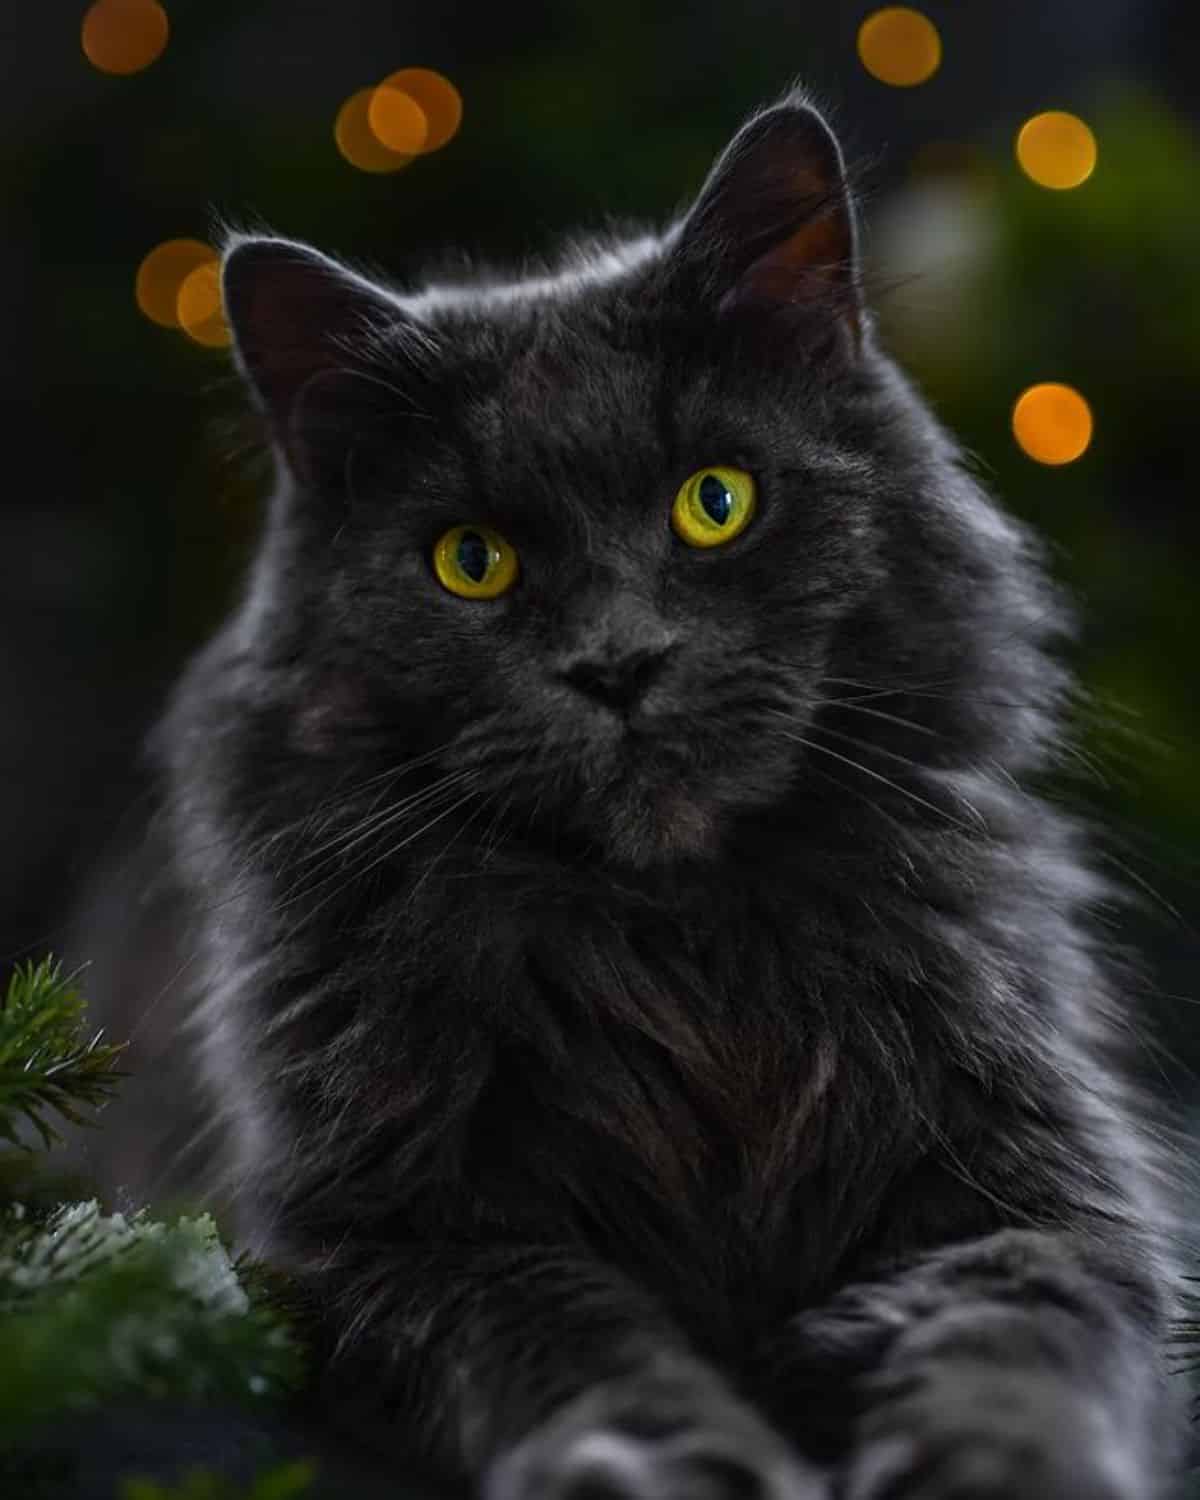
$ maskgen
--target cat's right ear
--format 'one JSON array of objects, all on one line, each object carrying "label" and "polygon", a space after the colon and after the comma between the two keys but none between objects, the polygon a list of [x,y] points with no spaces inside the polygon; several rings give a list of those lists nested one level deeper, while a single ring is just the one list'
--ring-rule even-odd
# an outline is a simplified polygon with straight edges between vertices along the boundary
[{"label": "cat's right ear", "polygon": [[[322,487],[338,483],[355,429],[361,431],[364,417],[380,414],[382,380],[369,372],[370,353],[385,344],[400,349],[408,321],[390,293],[310,247],[282,239],[253,237],[237,240],[225,253],[222,268],[223,301],[238,364],[290,470],[302,483]],[[392,392],[392,405],[399,407],[399,389]]]},{"label": "cat's right ear", "polygon": [[796,93],[748,121],[718,158],[692,207],[677,227],[665,263],[671,292],[691,310],[756,317],[762,326],[803,331],[825,342],[830,334],[847,353],[856,349],[863,331],[855,206],[839,144],[828,123],[807,99]]}]

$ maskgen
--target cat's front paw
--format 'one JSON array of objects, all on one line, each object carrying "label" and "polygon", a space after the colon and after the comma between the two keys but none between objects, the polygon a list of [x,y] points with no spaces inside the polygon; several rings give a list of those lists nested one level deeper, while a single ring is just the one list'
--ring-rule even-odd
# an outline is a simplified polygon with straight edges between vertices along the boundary
[{"label": "cat's front paw", "polygon": [[1143,1500],[1149,1491],[1132,1456],[1104,1425],[1101,1414],[1054,1381],[1003,1373],[926,1381],[907,1396],[891,1400],[869,1416],[839,1492],[844,1500]]},{"label": "cat's front paw", "polygon": [[693,1403],[634,1389],[606,1388],[580,1399],[490,1466],[484,1482],[484,1500],[828,1500],[827,1486],[755,1414],[730,1399]]}]

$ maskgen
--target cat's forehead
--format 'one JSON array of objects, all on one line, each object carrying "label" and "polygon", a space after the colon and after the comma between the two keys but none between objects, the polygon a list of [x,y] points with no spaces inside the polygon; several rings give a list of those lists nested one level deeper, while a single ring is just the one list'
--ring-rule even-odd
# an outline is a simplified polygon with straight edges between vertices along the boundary
[{"label": "cat's forehead", "polygon": [[637,451],[656,448],[668,437],[671,377],[652,316],[629,307],[627,297],[613,296],[564,299],[550,295],[494,304],[455,317],[443,336],[453,341],[460,378],[455,397],[464,432],[495,455],[540,453],[548,459],[631,458]]},{"label": "cat's forehead", "polygon": [[472,408],[472,430],[500,451],[518,444],[523,452],[570,453],[627,464],[640,459],[715,462],[748,444],[791,439],[804,443],[814,430],[813,384],[798,361],[792,378],[766,372],[745,349],[699,319],[690,320],[655,299],[652,284],[628,277],[571,297],[534,297],[483,311],[467,326],[460,322],[453,335],[460,348],[470,350],[471,377],[464,383]]},{"label": "cat's forehead", "polygon": [[557,508],[566,496],[624,511],[681,482],[695,468],[721,463],[754,469],[756,462],[802,461],[823,443],[820,402],[813,400],[800,360],[792,377],[769,376],[748,351],[704,319],[657,296],[651,266],[625,267],[601,277],[562,277],[467,290],[421,306],[423,320],[446,359],[444,384],[454,447],[461,450],[468,470],[485,476],[510,506],[533,512]]}]

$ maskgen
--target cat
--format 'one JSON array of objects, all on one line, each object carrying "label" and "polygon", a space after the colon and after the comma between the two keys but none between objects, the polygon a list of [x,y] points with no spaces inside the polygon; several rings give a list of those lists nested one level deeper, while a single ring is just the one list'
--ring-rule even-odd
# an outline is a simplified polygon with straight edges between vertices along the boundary
[{"label": "cat", "polygon": [[401,293],[286,238],[231,234],[221,274],[236,360],[276,453],[277,483],[240,605],[184,673],[155,737],[175,867],[191,901],[200,965],[200,1063],[228,1139],[227,1175],[246,1241],[292,1273],[316,1306],[329,1401],[489,1500],[766,1500],[1159,1495],[1171,1482],[1180,1425],[1166,1370],[1166,1335],[1179,1291],[1163,1175],[1120,1054],[1122,973],[1106,955],[1098,910],[1109,901],[1074,822],[1029,786],[1060,752],[1071,682],[1056,653],[1071,624],[1035,541],[995,506],[879,340],[863,291],[857,205],[835,134],[797,89],[754,114],[719,157],[693,203],[664,233],[590,243],[518,277],[482,273]]}]

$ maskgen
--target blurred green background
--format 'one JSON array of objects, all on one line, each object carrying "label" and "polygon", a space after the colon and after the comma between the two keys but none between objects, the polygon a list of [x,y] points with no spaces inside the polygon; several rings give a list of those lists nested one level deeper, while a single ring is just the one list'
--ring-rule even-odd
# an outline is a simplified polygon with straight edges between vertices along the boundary
[{"label": "blurred green background", "polygon": [[[903,37],[872,60],[861,29],[877,5],[760,0],[708,4],[365,0],[163,0],[170,30],[160,56],[141,70],[117,75],[90,62],[81,40],[87,5],[58,0],[5,8],[0,177],[9,198],[0,248],[8,356],[0,365],[10,426],[0,518],[0,826],[10,856],[0,864],[0,961],[57,947],[96,858],[136,822],[143,789],[137,749],[176,670],[226,610],[251,546],[270,467],[230,439],[242,403],[226,352],[150,321],[134,300],[137,270],[153,247],[178,236],[212,241],[218,221],[268,226],[407,280],[428,258],[459,250],[506,260],[550,248],[562,233],[619,219],[661,224],[699,183],[712,157],[746,113],[799,78],[831,109],[864,195],[867,252],[883,333],[1007,504],[1049,538],[1085,625],[1077,660],[1094,702],[1081,717],[1081,756],[1060,794],[1103,818],[1103,856],[1141,898],[1118,934],[1147,952],[1155,984],[1143,1058],[1175,1100],[1191,1101],[1200,1053],[1200,938],[1200,696],[1197,692],[1200,530],[1190,458],[1200,422],[1200,147],[1194,66],[1200,27],[1195,0],[978,0],[917,6],[940,42],[940,64],[922,83],[890,84],[874,74],[903,64]],[[389,173],[360,171],[337,149],[333,122],[354,92],[408,66],[438,70],[462,95],[462,125],[446,144]],[[1013,403],[1038,382],[1065,382],[1085,398],[1095,426],[1087,449],[1070,463],[1038,463],[1014,439]],[[1068,110],[1087,124],[1097,145],[1096,169],[1072,189],[1041,187],[1020,168],[1013,146],[1024,122],[1046,110]],[[113,45],[147,0],[104,0]]]}]

